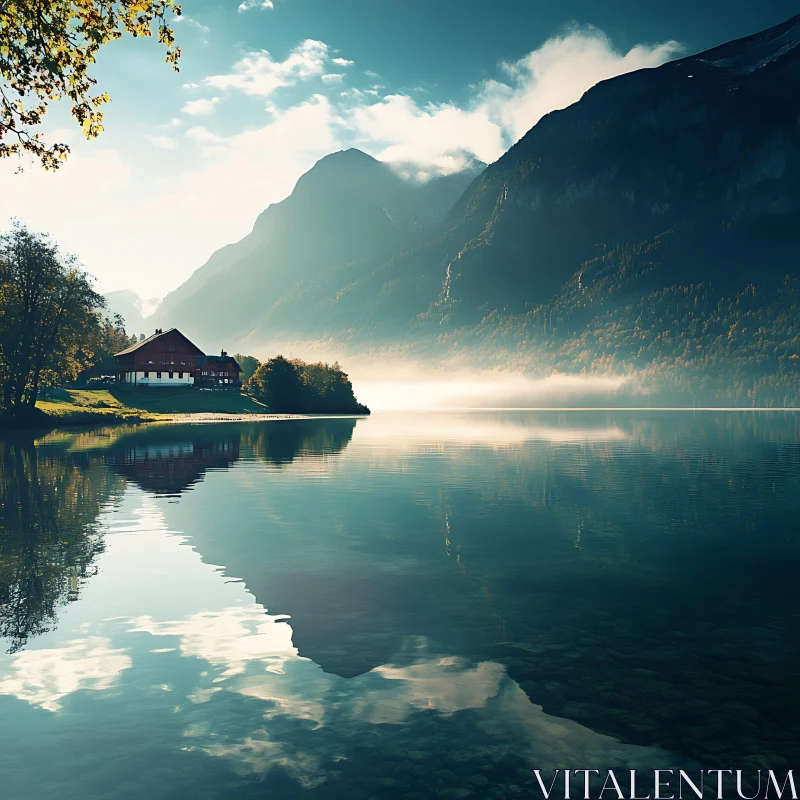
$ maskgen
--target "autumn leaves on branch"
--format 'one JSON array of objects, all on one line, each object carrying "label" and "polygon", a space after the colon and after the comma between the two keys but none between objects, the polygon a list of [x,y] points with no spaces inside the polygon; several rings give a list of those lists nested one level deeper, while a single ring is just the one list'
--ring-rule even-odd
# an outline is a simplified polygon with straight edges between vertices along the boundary
[{"label": "autumn leaves on branch", "polygon": [[172,17],[181,15],[181,7],[173,0],[6,0],[0,4],[0,158],[28,153],[46,169],[57,169],[69,154],[69,145],[62,143],[48,143],[40,130],[50,102],[66,98],[72,105],[72,113],[88,140],[97,137],[103,130],[103,105],[111,100],[106,93],[94,93],[97,80],[88,74],[98,51],[104,44],[128,34],[134,37],[149,37],[155,33],[166,49],[165,61],[177,71],[181,50],[176,45],[170,22]]}]

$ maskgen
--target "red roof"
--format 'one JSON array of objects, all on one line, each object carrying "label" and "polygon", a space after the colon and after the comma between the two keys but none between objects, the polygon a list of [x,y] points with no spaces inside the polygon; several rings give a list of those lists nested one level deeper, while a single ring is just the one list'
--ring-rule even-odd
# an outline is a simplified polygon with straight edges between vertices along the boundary
[{"label": "red roof", "polygon": [[145,346],[150,344],[161,338],[173,333],[177,333],[182,338],[196,351],[196,354],[202,354],[202,351],[195,345],[184,335],[175,328],[155,333],[149,337],[115,354],[114,357],[117,357],[131,354]]}]

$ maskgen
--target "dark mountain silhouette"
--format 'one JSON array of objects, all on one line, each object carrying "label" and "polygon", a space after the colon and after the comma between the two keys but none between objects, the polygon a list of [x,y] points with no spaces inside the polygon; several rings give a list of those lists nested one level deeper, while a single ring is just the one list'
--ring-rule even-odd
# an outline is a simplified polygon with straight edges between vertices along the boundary
[{"label": "dark mountain silhouette", "polygon": [[[370,278],[370,293],[385,299],[373,319],[399,322],[434,306],[436,320],[458,324],[476,322],[495,309],[521,314],[553,300],[572,281],[580,282],[581,293],[591,293],[593,284],[614,274],[630,290],[654,289],[680,282],[715,281],[720,292],[738,289],[755,280],[778,279],[795,269],[800,200],[800,129],[795,98],[800,86],[800,16],[778,27],[702,54],[604,81],[589,90],[578,103],[546,116],[466,191],[437,233],[426,245],[390,262]],[[635,269],[624,246],[637,246],[641,262]],[[588,261],[592,268],[578,278]]]}]

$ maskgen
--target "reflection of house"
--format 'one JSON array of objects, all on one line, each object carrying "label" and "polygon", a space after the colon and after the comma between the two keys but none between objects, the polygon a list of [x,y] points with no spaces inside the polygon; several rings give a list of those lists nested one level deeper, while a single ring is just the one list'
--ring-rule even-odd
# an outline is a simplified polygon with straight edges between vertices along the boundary
[{"label": "reflection of house", "polygon": [[114,452],[109,461],[119,473],[145,490],[157,494],[178,495],[200,480],[208,469],[226,469],[239,458],[239,435],[234,434],[223,437],[204,436],[180,441],[136,440],[123,449]]},{"label": "reflection of house", "polygon": [[115,354],[117,379],[118,383],[130,386],[189,386],[196,385],[201,387],[235,389],[240,387],[240,368],[236,360],[223,351],[221,356],[207,356],[183,334],[175,328],[165,331],[157,329],[153,335]]}]

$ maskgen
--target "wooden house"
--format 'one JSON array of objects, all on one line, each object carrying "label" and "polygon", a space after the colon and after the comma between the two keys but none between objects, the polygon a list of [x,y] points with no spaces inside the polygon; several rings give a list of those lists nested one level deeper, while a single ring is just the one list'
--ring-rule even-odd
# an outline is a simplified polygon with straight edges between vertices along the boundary
[{"label": "wooden house", "polygon": [[222,356],[207,356],[176,328],[167,330],[157,329],[153,335],[115,354],[117,381],[119,385],[145,387],[164,387],[191,386],[234,389],[240,388],[240,368],[237,362],[223,351]]},{"label": "wooden house", "polygon": [[196,371],[195,384],[201,388],[228,389],[239,389],[241,385],[241,369],[237,361],[223,350],[220,356],[212,356],[204,355],[195,357],[195,367]]}]

